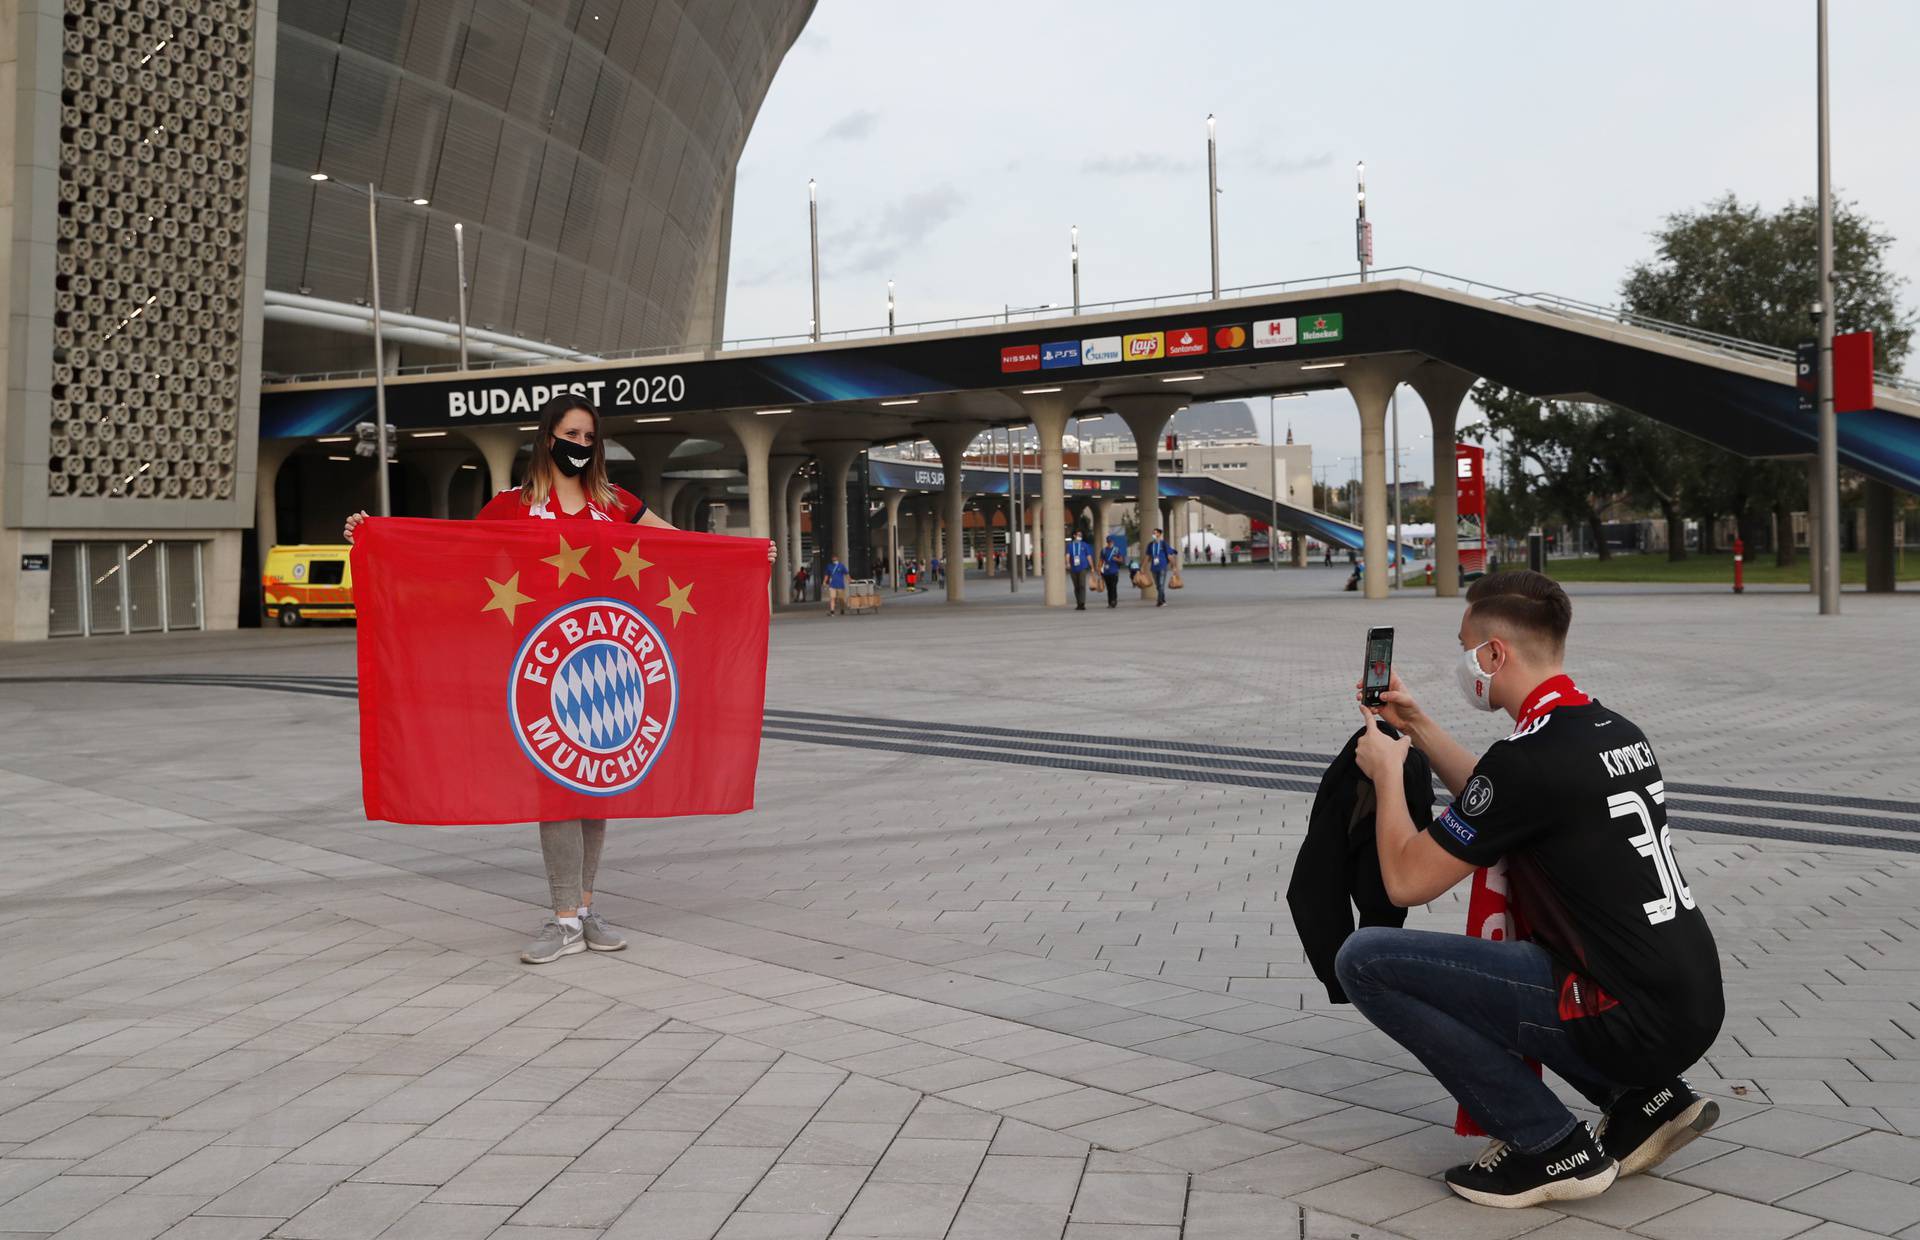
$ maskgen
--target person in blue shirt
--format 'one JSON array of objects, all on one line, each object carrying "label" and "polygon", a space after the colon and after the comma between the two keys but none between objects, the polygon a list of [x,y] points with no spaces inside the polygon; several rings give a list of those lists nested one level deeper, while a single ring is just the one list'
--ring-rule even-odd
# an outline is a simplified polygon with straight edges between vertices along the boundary
[{"label": "person in blue shirt", "polygon": [[1156,527],[1144,550],[1144,555],[1156,588],[1157,596],[1156,606],[1164,606],[1166,602],[1166,582],[1173,554],[1170,544],[1165,540],[1163,530]]},{"label": "person in blue shirt", "polygon": [[1077,610],[1085,610],[1087,594],[1087,575],[1093,564],[1093,551],[1076,526],[1066,546],[1066,564],[1073,583]]},{"label": "person in blue shirt", "polygon": [[1120,547],[1114,535],[1108,533],[1100,560],[1100,569],[1104,582],[1108,608],[1116,608],[1118,604],[1118,587],[1121,576],[1126,567],[1126,552]]},{"label": "person in blue shirt", "polygon": [[835,553],[831,558],[825,572],[825,584],[827,588],[829,615],[847,615],[846,602],[846,591],[848,576],[847,567]]}]

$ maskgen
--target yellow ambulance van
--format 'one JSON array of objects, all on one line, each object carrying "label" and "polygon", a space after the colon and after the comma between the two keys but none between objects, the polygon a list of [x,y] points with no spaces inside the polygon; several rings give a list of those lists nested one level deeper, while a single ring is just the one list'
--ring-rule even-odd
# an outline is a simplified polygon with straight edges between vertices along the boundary
[{"label": "yellow ambulance van", "polygon": [[262,575],[262,592],[266,618],[291,628],[309,620],[354,620],[349,545],[299,545],[277,545],[270,549]]}]

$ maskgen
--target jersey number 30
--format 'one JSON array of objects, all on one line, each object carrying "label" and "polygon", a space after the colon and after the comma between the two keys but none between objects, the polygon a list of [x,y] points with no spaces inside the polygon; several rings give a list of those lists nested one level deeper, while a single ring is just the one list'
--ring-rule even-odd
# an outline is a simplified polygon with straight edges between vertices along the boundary
[{"label": "jersey number 30", "polygon": [[1678,905],[1692,911],[1696,906],[1673,855],[1670,831],[1664,824],[1656,832],[1648,803],[1647,796],[1656,804],[1664,805],[1664,781],[1656,781],[1648,786],[1646,798],[1637,790],[1619,793],[1608,797],[1609,812],[1613,818],[1638,817],[1642,830],[1628,841],[1639,853],[1653,862],[1662,890],[1661,899],[1646,902],[1643,906],[1651,924],[1659,925],[1676,917]]}]

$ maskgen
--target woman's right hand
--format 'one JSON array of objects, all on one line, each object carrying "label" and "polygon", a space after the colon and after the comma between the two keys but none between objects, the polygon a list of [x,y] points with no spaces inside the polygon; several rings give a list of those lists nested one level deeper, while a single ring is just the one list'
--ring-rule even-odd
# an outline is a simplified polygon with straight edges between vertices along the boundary
[{"label": "woman's right hand", "polygon": [[343,532],[344,540],[350,544],[354,541],[354,532],[357,526],[368,518],[368,513],[363,510],[350,515],[346,520]]}]

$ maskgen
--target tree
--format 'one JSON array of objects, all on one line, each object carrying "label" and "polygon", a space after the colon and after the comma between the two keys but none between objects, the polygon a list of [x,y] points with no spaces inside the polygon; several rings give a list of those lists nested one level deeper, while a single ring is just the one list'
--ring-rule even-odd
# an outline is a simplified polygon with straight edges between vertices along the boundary
[{"label": "tree", "polygon": [[[1605,519],[1624,487],[1622,421],[1607,407],[1537,399],[1519,391],[1483,381],[1473,390],[1474,401],[1485,415],[1485,423],[1469,427],[1466,433],[1480,439],[1498,436],[1509,461],[1507,484],[1536,502],[1540,509],[1569,523],[1586,525],[1601,560],[1611,558],[1604,534]],[[1510,468],[1516,459],[1524,465],[1519,471]]]},{"label": "tree", "polygon": [[[1729,193],[1698,211],[1674,213],[1655,234],[1656,258],[1634,265],[1623,285],[1623,307],[1637,314],[1789,350],[1814,333],[1808,312],[1817,290],[1817,204],[1806,198],[1769,214]],[[1837,201],[1834,214],[1836,318],[1840,331],[1871,330],[1875,335],[1876,368],[1895,369],[1908,353],[1915,327],[1915,314],[1900,307],[1899,294],[1906,281],[1889,270],[1887,256],[1895,240],[1849,202]]]},{"label": "tree", "polygon": [[[1624,308],[1636,314],[1785,349],[1813,336],[1809,310],[1818,289],[1817,203],[1805,198],[1769,214],[1730,193],[1699,210],[1672,214],[1655,236],[1656,257],[1635,265],[1622,286]],[[1683,502],[1710,523],[1719,512],[1734,515],[1749,549],[1758,549],[1767,525],[1773,526],[1776,563],[1792,563],[1791,514],[1806,504],[1805,470],[1790,462],[1751,460],[1669,433],[1635,456],[1634,489],[1657,502],[1660,492],[1688,495]],[[1910,351],[1916,316],[1900,306],[1900,292],[1907,281],[1890,271],[1887,258],[1895,239],[1848,201],[1838,201],[1834,210],[1835,312],[1840,331],[1872,330],[1877,370],[1896,370]],[[1658,481],[1639,478],[1638,469],[1669,466]]]},{"label": "tree", "polygon": [[1618,423],[1614,440],[1622,449],[1621,471],[1630,497],[1637,505],[1659,508],[1667,524],[1669,561],[1686,559],[1685,521],[1689,504],[1701,499],[1699,481],[1704,475],[1703,461],[1709,446],[1675,429],[1628,411],[1615,409],[1610,414]]}]

